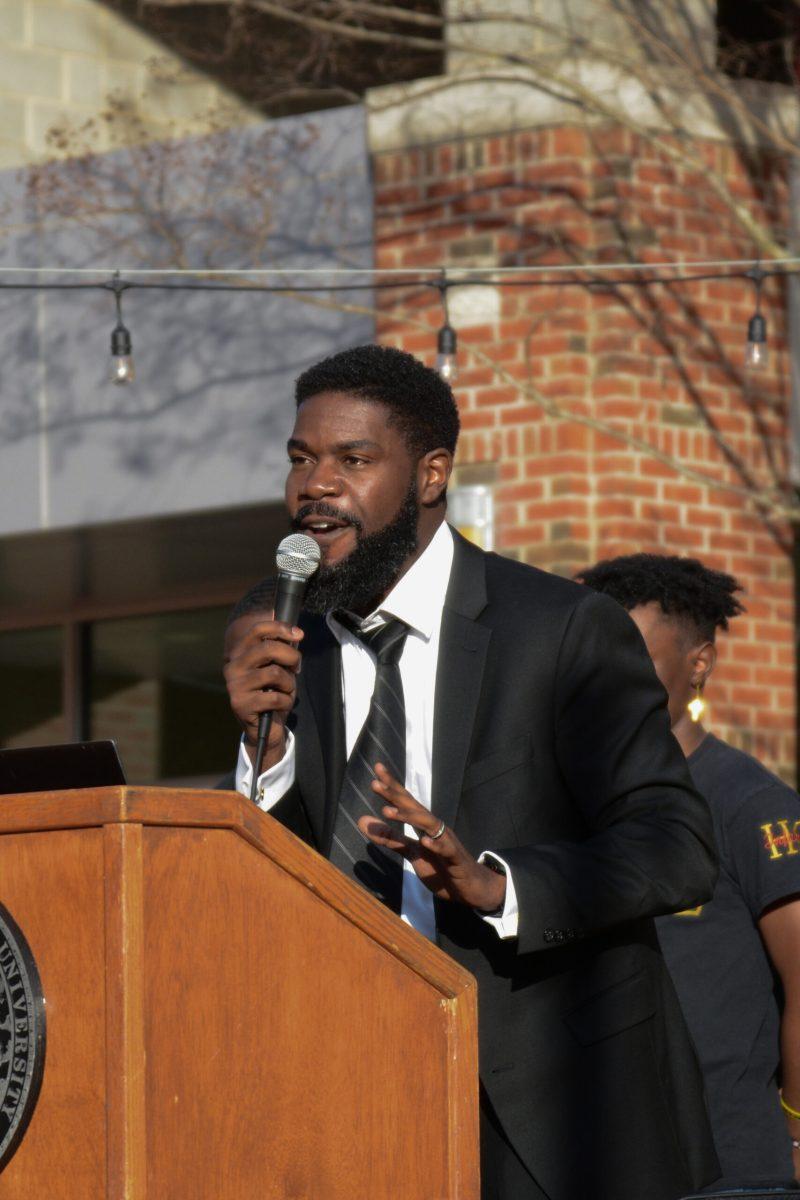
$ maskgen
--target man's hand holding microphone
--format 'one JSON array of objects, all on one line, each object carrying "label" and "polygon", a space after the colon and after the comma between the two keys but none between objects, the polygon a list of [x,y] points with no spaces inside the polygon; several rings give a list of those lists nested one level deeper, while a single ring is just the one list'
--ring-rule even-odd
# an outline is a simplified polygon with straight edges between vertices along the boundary
[{"label": "man's hand holding microphone", "polygon": [[285,753],[286,721],[295,701],[297,675],[300,669],[301,655],[298,647],[304,632],[296,625],[307,583],[319,566],[320,550],[318,543],[306,534],[292,534],[280,543],[276,556],[278,578],[273,619],[258,620],[231,648],[225,659],[224,672],[232,709],[244,731],[245,745],[253,766],[251,797],[255,801],[260,773],[279,762]]}]

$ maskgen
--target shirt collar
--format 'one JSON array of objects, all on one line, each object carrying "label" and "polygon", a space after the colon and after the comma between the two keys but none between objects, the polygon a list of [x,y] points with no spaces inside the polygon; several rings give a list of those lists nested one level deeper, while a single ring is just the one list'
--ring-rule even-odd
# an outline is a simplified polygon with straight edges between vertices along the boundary
[{"label": "shirt collar", "polygon": [[[380,606],[366,617],[361,624],[364,629],[370,629],[385,622],[390,617],[400,619],[428,642],[439,622],[448,586],[454,552],[452,532],[446,522],[442,522],[426,549],[398,581]],[[329,628],[340,643],[345,635],[344,628],[329,611],[326,617]]]}]

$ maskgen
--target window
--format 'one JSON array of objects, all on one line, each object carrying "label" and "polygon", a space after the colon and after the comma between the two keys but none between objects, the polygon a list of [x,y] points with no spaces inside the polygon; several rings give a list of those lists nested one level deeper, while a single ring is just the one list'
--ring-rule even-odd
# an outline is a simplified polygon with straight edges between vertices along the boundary
[{"label": "window", "polygon": [[214,783],[235,765],[238,729],[230,710],[222,670],[222,641],[228,607],[97,622],[90,628],[88,650],[88,735],[93,739],[115,738],[129,782],[197,786]]},{"label": "window", "polygon": [[213,785],[235,765],[239,731],[230,710],[222,670],[222,640],[229,606],[102,621],[82,627],[83,660],[80,672],[74,724],[64,712],[64,666],[66,635],[62,627],[0,633],[0,666],[4,683],[0,703],[0,745],[7,748],[52,744],[79,739],[115,739],[129,783],[198,786]]},{"label": "window", "polygon": [[239,731],[229,707],[222,669],[223,636],[230,606],[274,565],[275,548],[287,530],[284,506],[278,503],[207,511],[0,538],[0,663],[3,685],[0,695],[0,746],[12,748],[109,737],[116,741],[130,783],[211,786],[235,766]]},{"label": "window", "polygon": [[0,747],[11,748],[52,744],[67,740],[63,698],[62,669],[64,637],[60,627],[47,627],[38,629],[0,633],[0,668],[3,684],[0,694]]}]

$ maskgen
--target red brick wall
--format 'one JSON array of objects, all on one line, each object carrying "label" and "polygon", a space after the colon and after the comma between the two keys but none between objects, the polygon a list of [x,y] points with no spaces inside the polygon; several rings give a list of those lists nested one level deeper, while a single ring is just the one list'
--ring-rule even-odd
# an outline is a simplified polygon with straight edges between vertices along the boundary
[{"label": "red brick wall", "polygon": [[[787,523],[766,521],[752,493],[775,489],[786,472],[788,366],[784,343],[784,294],[778,280],[764,287],[771,359],[769,374],[748,377],[742,366],[747,323],[755,305],[752,285],[745,280],[709,281],[680,286],[601,290],[560,286],[501,288],[499,320],[459,331],[461,371],[456,389],[464,422],[459,463],[497,463],[497,548],[565,575],[596,559],[639,550],[688,554],[736,575],[744,587],[747,611],[720,640],[720,662],[708,689],[711,728],[790,777],[795,765],[795,692],[792,533]],[[385,267],[524,265],[600,261],[751,258],[754,246],[700,173],[676,169],[650,145],[617,127],[593,131],[563,126],[379,154],[375,158],[377,265]],[[729,146],[704,145],[705,162],[765,221],[785,223],[786,188],[780,162],[746,158]],[[432,362],[441,311],[435,291],[379,292],[379,336]],[[606,424],[678,461],[683,471],[601,431],[545,411],[543,405],[565,408]],[[713,476],[725,489],[686,476],[685,471]]]}]

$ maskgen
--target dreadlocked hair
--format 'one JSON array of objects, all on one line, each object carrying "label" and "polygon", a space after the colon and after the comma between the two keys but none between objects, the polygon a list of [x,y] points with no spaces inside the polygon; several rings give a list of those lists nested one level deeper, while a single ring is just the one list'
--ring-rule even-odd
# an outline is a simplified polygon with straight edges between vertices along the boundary
[{"label": "dreadlocked hair", "polygon": [[734,593],[743,589],[733,576],[708,568],[696,559],[647,553],[638,553],[603,561],[579,573],[575,578],[594,590],[609,595],[628,610],[657,601],[665,615],[674,617],[691,626],[702,639],[713,642],[716,629],[728,630],[728,620],[746,610]]}]

